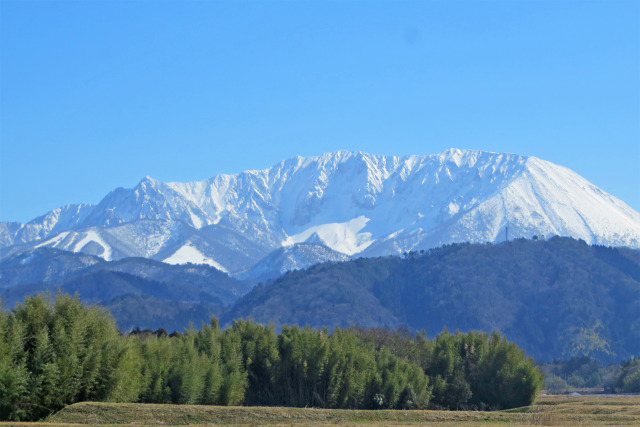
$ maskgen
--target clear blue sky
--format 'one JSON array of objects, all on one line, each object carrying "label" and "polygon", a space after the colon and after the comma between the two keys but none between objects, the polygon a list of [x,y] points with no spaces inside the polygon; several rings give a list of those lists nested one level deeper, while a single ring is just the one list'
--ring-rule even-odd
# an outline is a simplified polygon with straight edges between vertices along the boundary
[{"label": "clear blue sky", "polygon": [[146,174],[160,180],[201,180],[217,174],[262,168],[297,154],[306,156],[339,149],[361,150],[379,154],[433,154],[451,146],[536,156],[567,166],[640,211],[640,1],[383,1],[258,1],[0,1],[0,220],[26,221],[67,203],[97,203],[111,188],[132,187]]}]

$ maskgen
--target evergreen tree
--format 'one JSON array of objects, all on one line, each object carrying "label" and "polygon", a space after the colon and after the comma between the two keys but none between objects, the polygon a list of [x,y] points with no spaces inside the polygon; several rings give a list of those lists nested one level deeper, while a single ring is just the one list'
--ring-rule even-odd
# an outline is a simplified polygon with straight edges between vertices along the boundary
[{"label": "evergreen tree", "polygon": [[147,403],[171,403],[171,390],[168,384],[169,374],[174,352],[174,348],[172,344],[173,339],[165,336],[159,338],[153,336],[145,339],[141,344],[141,349],[143,360],[143,367],[142,371],[143,381],[146,387],[141,394],[140,401]]},{"label": "evergreen tree", "polygon": [[218,399],[217,404],[224,405],[238,405],[242,403],[247,385],[247,373],[243,365],[241,335],[237,330],[229,329],[222,334],[221,345],[221,356],[222,382]]},{"label": "evergreen tree", "polygon": [[544,377],[537,367],[533,366],[533,360],[525,358],[524,351],[520,350],[514,343],[509,342],[497,333],[493,333],[489,341],[489,348],[486,356],[482,361],[480,369],[482,373],[477,388],[478,399],[491,407],[505,409],[530,405],[534,402],[535,398],[542,387]]},{"label": "evergreen tree", "polygon": [[[11,409],[3,409],[2,418],[15,420],[38,419],[50,414],[68,404],[81,400],[105,400],[108,396],[109,388],[116,370],[117,359],[114,355],[114,345],[120,339],[113,319],[101,308],[84,306],[77,297],[58,294],[52,304],[50,295],[38,295],[29,297],[9,314],[3,314],[3,340],[8,345],[0,353],[0,362],[10,367],[3,371],[0,388],[8,390],[6,394],[2,392],[0,399],[4,402],[23,396]],[[26,386],[26,397],[23,391]]]},{"label": "evergreen tree", "polygon": [[636,393],[640,392],[640,358],[633,358],[622,363],[621,366],[620,373],[615,381],[615,388],[619,391],[627,393]]},{"label": "evergreen tree", "polygon": [[144,360],[142,356],[141,343],[137,338],[131,337],[126,337],[119,341],[117,356],[118,361],[109,391],[107,400],[114,402],[135,402],[139,401],[141,395],[147,387],[143,373]]},{"label": "evergreen tree", "polygon": [[301,407],[310,406],[327,406],[326,386],[326,377],[324,386],[322,382],[326,367],[329,344],[326,330],[313,330],[308,327],[302,329],[296,326],[289,327],[285,326],[278,337],[277,346],[278,344],[279,362],[277,370],[275,398],[284,405]]},{"label": "evergreen tree", "polygon": [[29,381],[29,373],[27,369],[24,354],[25,333],[23,324],[3,311],[0,311],[0,420],[18,421],[28,419],[30,415],[29,403],[30,397],[28,385]]},{"label": "evergreen tree", "polygon": [[174,350],[168,375],[168,385],[171,390],[171,402],[175,404],[197,404],[201,403],[205,384],[204,383],[209,366],[209,360],[206,354],[198,352],[195,345],[195,340],[196,332],[191,328],[187,333],[179,337],[173,339]]},{"label": "evergreen tree", "polygon": [[365,391],[375,368],[375,356],[367,347],[363,346],[361,342],[353,332],[336,329],[329,339],[330,348],[326,372],[326,381],[329,386],[326,394],[329,408],[361,408],[365,406]]},{"label": "evergreen tree", "polygon": [[204,382],[202,395],[200,400],[202,404],[209,405],[215,404],[218,399],[222,382],[221,361],[221,333],[219,325],[216,318],[212,316],[210,325],[203,324],[201,328],[197,333],[194,340],[194,344],[199,352],[207,357],[207,364],[205,368]]},{"label": "evergreen tree", "polygon": [[277,345],[277,337],[273,326],[264,326],[257,323],[240,319],[233,322],[231,329],[240,334],[242,346],[242,356],[244,368],[247,372],[247,388],[245,396],[245,405],[267,405],[278,404],[275,400],[276,374],[276,369],[279,362],[279,357]]}]

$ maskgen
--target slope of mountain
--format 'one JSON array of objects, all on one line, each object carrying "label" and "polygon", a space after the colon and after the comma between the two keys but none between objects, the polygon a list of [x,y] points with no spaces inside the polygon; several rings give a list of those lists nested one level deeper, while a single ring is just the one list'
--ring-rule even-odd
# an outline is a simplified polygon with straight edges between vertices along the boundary
[{"label": "slope of mountain", "polygon": [[160,262],[142,258],[126,258],[116,261],[103,263],[91,266],[81,273],[86,274],[91,274],[103,272],[111,272],[128,274],[140,278],[165,284],[194,287],[218,299],[226,305],[233,304],[236,300],[250,291],[254,285],[243,281],[237,280],[218,270],[209,266],[189,264],[183,265],[170,265]]},{"label": "slope of mountain", "polygon": [[96,264],[101,264],[105,262],[100,258],[92,255],[78,254],[60,250],[47,248],[40,248],[22,253],[0,260],[0,289],[7,288],[26,283],[47,283],[54,284],[66,276],[74,274]]},{"label": "slope of mountain", "polygon": [[238,279],[248,281],[256,284],[280,276],[288,271],[300,270],[319,263],[330,261],[337,262],[346,261],[351,258],[347,255],[333,250],[321,244],[307,243],[300,243],[290,246],[286,246],[276,250],[260,261],[251,268],[234,276]]},{"label": "slope of mountain", "polygon": [[46,214],[38,217],[26,224],[22,224],[14,222],[0,222],[0,244],[3,246],[30,242],[51,236],[63,231],[72,229],[82,224],[88,214],[93,211],[93,206],[86,204],[78,205],[67,205],[60,208],[54,209]]},{"label": "slope of mountain", "polygon": [[47,291],[54,295],[58,290],[72,294],[76,293],[84,302],[101,304],[109,308],[123,331],[139,326],[183,330],[192,321],[197,325],[202,321],[207,321],[211,315],[220,315],[240,297],[250,291],[252,284],[236,280],[210,266],[204,265],[172,265],[143,258],[129,258],[108,262],[98,257],[42,247],[32,251],[6,258],[0,262],[0,298],[3,307],[10,308],[28,296],[38,292]]},{"label": "slope of mountain", "polygon": [[374,259],[363,259],[341,263],[328,263],[316,265],[306,270],[291,271],[266,284],[259,284],[248,294],[239,300],[221,319],[223,324],[228,323],[237,318],[249,318],[264,324],[273,323],[278,330],[285,324],[309,325],[315,327],[345,327],[357,325],[383,327],[397,327],[402,325],[401,320],[382,303],[371,291],[371,285],[384,277],[389,276],[390,264],[401,261],[396,257],[390,257],[379,263]]},{"label": "slope of mountain", "polygon": [[159,182],[147,177],[132,189],[119,188],[111,192],[97,206],[79,205],[55,210],[26,224],[0,223],[0,256],[4,257],[42,246],[96,255],[108,261],[128,257],[144,257],[172,263],[193,262],[209,264],[232,274],[246,271],[275,250],[301,243],[315,243],[352,257],[396,254],[458,242],[497,242],[520,237],[560,235],[579,238],[593,244],[640,247],[640,214],[621,201],[599,189],[568,169],[537,158],[469,150],[450,149],[436,155],[399,157],[373,155],[361,152],[340,151],[310,158],[294,157],[263,170],[216,176],[207,180],[187,183]]},{"label": "slope of mountain", "polygon": [[57,283],[53,290],[51,284],[41,282],[18,285],[0,290],[0,298],[5,306],[10,307],[24,300],[25,296],[47,291],[52,295],[59,291],[71,294],[77,294],[82,301],[89,304],[98,304],[110,310],[122,332],[128,331],[136,327],[151,328],[163,327],[169,330],[185,330],[191,321],[198,326],[202,322],[208,322],[211,315],[220,315],[228,306],[213,294],[186,283],[160,282],[125,273],[109,271],[98,271],[73,276],[60,283]]},{"label": "slope of mountain", "polygon": [[556,237],[548,241],[520,239],[495,245],[456,244],[420,253],[411,253],[404,257],[364,258],[349,262],[317,265],[304,271],[291,272],[262,286],[258,286],[238,301],[222,319],[225,324],[233,319],[250,317],[261,323],[310,325],[314,327],[341,327],[353,324],[373,327],[402,325],[415,330],[425,329],[429,336],[434,336],[446,327],[450,330],[499,330],[538,360],[567,359],[574,356],[591,356],[605,362],[640,355],[640,250],[589,246],[583,241]]}]

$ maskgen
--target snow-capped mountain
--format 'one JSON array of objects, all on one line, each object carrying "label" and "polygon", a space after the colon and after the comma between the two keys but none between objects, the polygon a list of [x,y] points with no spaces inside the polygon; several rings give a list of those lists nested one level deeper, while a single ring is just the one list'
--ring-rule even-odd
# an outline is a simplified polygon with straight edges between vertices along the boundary
[{"label": "snow-capped mountain", "polygon": [[450,149],[438,154],[426,156],[382,156],[359,152],[340,151],[310,158],[294,157],[263,170],[216,176],[207,180],[185,183],[156,181],[146,176],[134,189],[118,188],[110,193],[96,206],[74,205],[54,210],[26,224],[0,222],[0,257],[43,246],[96,255],[108,260],[139,256],[174,263],[207,263],[232,274],[246,271],[275,250],[303,243],[317,244],[351,257],[395,254],[458,242],[493,242],[522,237],[561,235],[582,239],[591,244],[640,247],[640,214],[618,199],[601,190],[569,169],[537,158],[469,150]]}]

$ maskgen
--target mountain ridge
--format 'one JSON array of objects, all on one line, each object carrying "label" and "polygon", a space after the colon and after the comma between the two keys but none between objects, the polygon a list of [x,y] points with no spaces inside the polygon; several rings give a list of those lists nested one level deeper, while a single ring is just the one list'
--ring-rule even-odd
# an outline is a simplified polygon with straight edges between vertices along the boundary
[{"label": "mountain ridge", "polygon": [[108,260],[136,256],[171,262],[205,262],[233,275],[248,270],[275,250],[301,243],[318,244],[351,257],[397,254],[459,242],[498,242],[509,238],[558,235],[579,238],[589,243],[616,246],[640,247],[640,214],[618,199],[595,186],[569,169],[535,157],[452,148],[433,155],[386,156],[343,150],[312,157],[295,156],[264,169],[217,175],[205,180],[189,182],[161,182],[145,176],[133,189],[118,188],[109,193],[96,205],[72,205],[52,211],[25,224],[0,222],[0,257],[43,246],[96,255]]}]

